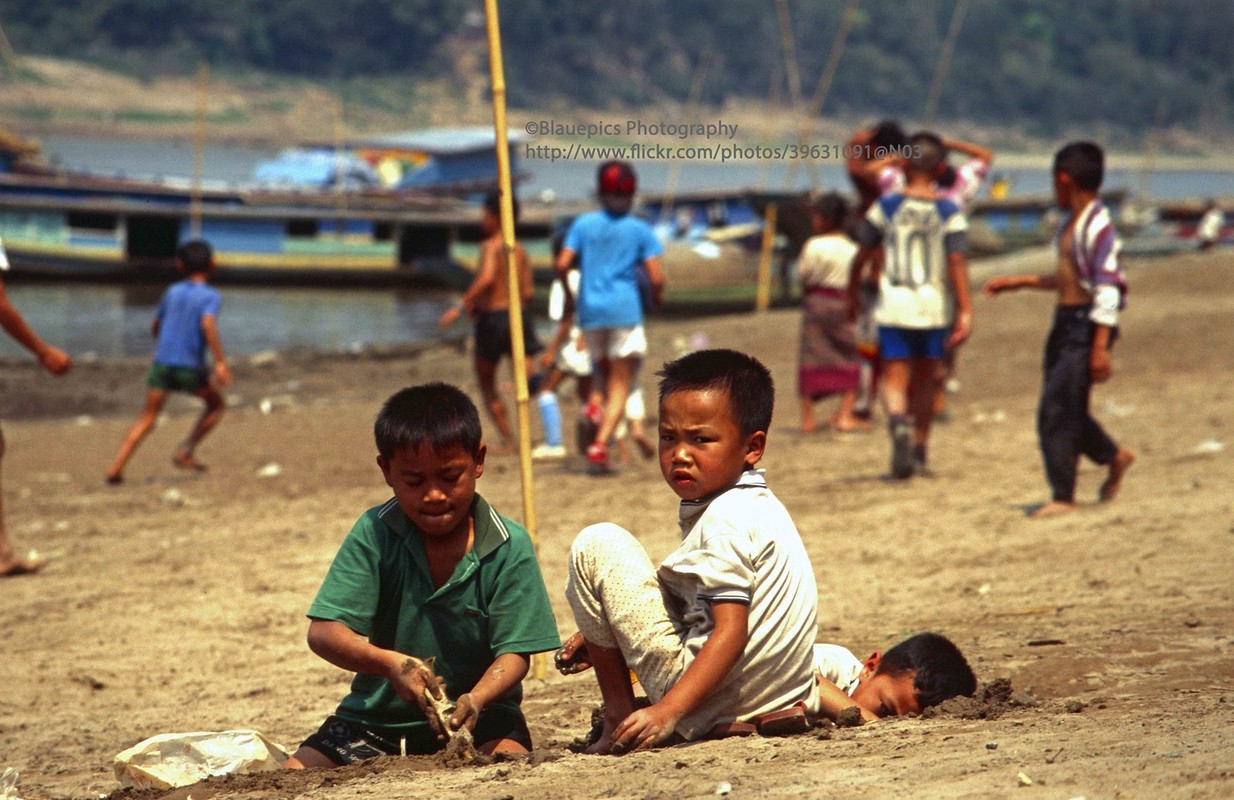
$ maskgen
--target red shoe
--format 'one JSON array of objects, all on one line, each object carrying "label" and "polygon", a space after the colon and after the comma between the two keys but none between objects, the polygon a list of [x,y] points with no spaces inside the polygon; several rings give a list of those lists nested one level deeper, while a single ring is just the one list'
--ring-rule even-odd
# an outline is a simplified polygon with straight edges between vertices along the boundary
[{"label": "red shoe", "polygon": [[605,445],[594,441],[587,449],[586,456],[588,473],[595,475],[610,474],[612,470],[608,457],[607,449]]}]

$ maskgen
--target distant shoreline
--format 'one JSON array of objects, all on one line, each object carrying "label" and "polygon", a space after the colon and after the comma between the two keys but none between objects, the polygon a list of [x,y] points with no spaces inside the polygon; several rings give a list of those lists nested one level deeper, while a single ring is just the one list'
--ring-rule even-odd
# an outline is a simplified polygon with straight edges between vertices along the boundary
[{"label": "distant shoreline", "polygon": [[[195,138],[199,103],[204,105],[205,126],[201,137],[210,145],[278,148],[305,141],[328,141],[367,133],[465,125],[492,125],[491,109],[452,90],[449,82],[417,84],[414,105],[407,101],[406,86],[396,78],[374,79],[363,104],[324,84],[299,80],[259,81],[257,76],[212,79],[201,102],[196,80],[182,75],[146,80],[63,59],[28,57],[21,60],[26,77],[0,83],[0,125],[25,137],[66,136],[125,140],[163,140],[191,144]],[[1156,155],[1150,157],[1145,136],[1100,130],[1071,130],[1048,139],[1029,136],[1016,128],[958,120],[940,122],[936,127],[948,134],[994,148],[998,165],[1014,168],[1048,169],[1050,154],[1061,141],[1084,137],[1107,143],[1111,167],[1139,171],[1150,159],[1154,169],[1234,172],[1234,132],[1214,133],[1175,129],[1157,132]],[[731,122],[740,128],[733,141],[744,146],[796,142],[801,119],[783,107],[753,99],[689,111],[675,104],[641,109],[512,108],[509,112],[511,130],[523,130],[529,122],[545,119],[584,122],[639,120],[670,123]],[[874,115],[820,118],[813,127],[811,142],[842,146],[854,129],[872,123]],[[703,143],[705,138],[614,137],[587,141],[592,145],[642,143]],[[549,145],[583,140],[534,137],[527,141]],[[916,120],[904,119],[907,128],[917,126]]]}]

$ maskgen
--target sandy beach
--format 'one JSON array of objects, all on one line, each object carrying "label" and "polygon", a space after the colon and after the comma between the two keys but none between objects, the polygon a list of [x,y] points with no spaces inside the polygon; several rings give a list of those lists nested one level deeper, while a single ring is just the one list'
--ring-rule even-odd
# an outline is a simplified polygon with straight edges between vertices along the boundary
[{"label": "sandy beach", "polygon": [[[1114,356],[1114,380],[1093,392],[1096,415],[1139,457],[1114,503],[1094,503],[1103,471],[1086,464],[1079,475],[1082,507],[1069,516],[1031,521],[1024,511],[1048,498],[1034,431],[1041,351],[1053,300],[1044,293],[975,299],[975,335],[960,356],[961,391],[950,398],[951,420],[935,430],[931,453],[934,477],[889,482],[886,434],[799,433],[795,387],[798,312],[651,321],[651,364],[656,365],[696,339],[751,352],[769,365],[780,389],[766,460],[768,481],[798,522],[819,581],[820,640],[842,643],[863,657],[921,629],[941,631],[959,643],[983,683],[1011,689],[926,715],[781,739],[732,739],[609,758],[573,755],[566,745],[586,732],[599,695],[591,675],[527,679],[524,707],[538,748],[532,758],[482,766],[452,766],[435,757],[393,758],[345,770],[214,779],[176,793],[118,791],[112,756],[155,733],[255,728],[293,750],[344,695],[350,677],[308,652],[305,612],[342,537],[360,512],[390,496],[375,462],[370,425],[381,401],[401,386],[432,379],[456,382],[477,396],[468,356],[453,348],[344,355],[295,354],[256,363],[239,358],[229,413],[198,454],[211,470],[192,475],[174,470],[169,459],[197,408],[183,397],[168,405],[167,419],[138,452],[121,487],[104,485],[104,470],[140,405],[145,359],[80,364],[68,377],[52,380],[27,359],[1,366],[5,511],[15,545],[42,551],[52,562],[37,576],[0,581],[0,766],[19,769],[21,798],[173,797],[180,798],[649,798],[730,797],[1218,798],[1234,792],[1234,326],[1234,252],[1129,262],[1130,301]],[[636,532],[656,560],[676,546],[675,499],[653,463],[632,458],[617,478],[588,478],[579,459],[536,467],[541,562],[562,635],[574,630],[563,592],[568,542],[586,524],[610,519]],[[478,488],[499,510],[522,519],[517,458],[494,455]]]}]

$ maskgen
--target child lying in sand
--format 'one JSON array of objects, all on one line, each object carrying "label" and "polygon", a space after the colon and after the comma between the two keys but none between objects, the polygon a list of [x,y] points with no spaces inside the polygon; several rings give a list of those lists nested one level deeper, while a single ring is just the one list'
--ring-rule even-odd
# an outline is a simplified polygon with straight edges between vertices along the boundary
[{"label": "child lying in sand", "polygon": [[[887,717],[918,713],[953,697],[972,695],[976,688],[976,678],[960,651],[948,638],[936,633],[921,633],[908,638],[881,654],[876,651],[863,662],[849,650],[837,644],[814,644],[814,668],[820,699],[820,714],[833,721],[850,708],[858,709],[863,720],[872,721]],[[575,633],[557,653],[555,659],[558,670],[567,676],[590,668],[582,634]]]},{"label": "child lying in sand", "polygon": [[846,648],[833,644],[816,644],[814,648],[815,667],[820,697],[820,710],[823,716],[835,721],[846,709],[857,707],[864,720],[871,721],[886,717],[920,713],[924,709],[959,695],[969,696],[976,690],[976,678],[960,651],[949,639],[937,633],[921,633],[904,640],[882,654],[875,652],[862,663]]}]

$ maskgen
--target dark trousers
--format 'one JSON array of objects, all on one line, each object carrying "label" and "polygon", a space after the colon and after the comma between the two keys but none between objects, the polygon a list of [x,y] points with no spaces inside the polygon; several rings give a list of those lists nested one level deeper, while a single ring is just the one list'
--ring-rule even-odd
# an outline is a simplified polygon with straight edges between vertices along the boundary
[{"label": "dark trousers", "polygon": [[[1079,455],[1083,454],[1098,464],[1110,464],[1119,448],[1089,412],[1091,381],[1089,358],[1095,324],[1088,319],[1089,307],[1061,306],[1056,309],[1055,320],[1046,345],[1044,360],[1044,378],[1038,413],[1038,433],[1047,477],[1055,501],[1073,503]],[[1118,333],[1115,329],[1111,334],[1111,346]]]}]

